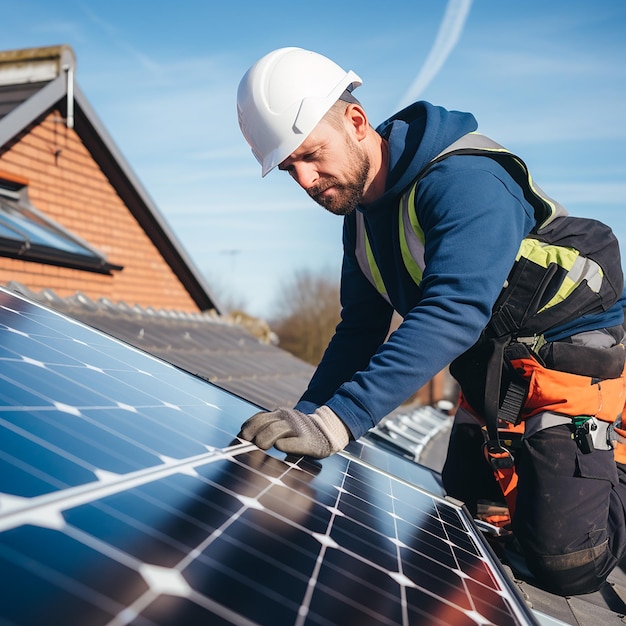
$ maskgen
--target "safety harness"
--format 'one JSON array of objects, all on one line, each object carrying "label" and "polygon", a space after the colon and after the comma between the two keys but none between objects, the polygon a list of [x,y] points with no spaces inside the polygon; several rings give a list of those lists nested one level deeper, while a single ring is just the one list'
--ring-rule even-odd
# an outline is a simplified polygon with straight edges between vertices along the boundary
[{"label": "safety harness", "polygon": [[[584,316],[606,311],[618,301],[624,288],[618,241],[609,227],[595,220],[569,216],[563,207],[544,193],[534,182],[524,162],[515,155],[483,135],[470,133],[446,148],[419,173],[399,201],[399,235],[402,257],[408,273],[418,285],[424,270],[424,234],[419,224],[415,208],[416,186],[435,163],[454,155],[486,156],[497,161],[523,189],[525,199],[534,207],[536,226],[521,243],[516,259],[492,311],[492,315],[478,342],[451,364],[450,371],[459,383],[468,406],[485,420],[488,436],[485,446],[485,454],[505,494],[514,490],[516,480],[513,456],[501,442],[498,425],[504,422],[514,426],[534,413],[550,410],[574,417],[579,415],[582,407],[589,414],[611,422],[624,406],[623,346],[608,376],[586,371],[587,365],[570,352],[562,359],[546,368],[537,353],[544,343],[544,332]],[[363,213],[356,212],[357,236],[356,255],[360,268],[383,297],[389,298],[369,243]],[[551,398],[537,385],[535,379],[547,372],[556,379]],[[575,401],[567,401],[572,389],[577,390]],[[598,378],[620,378],[615,382]]]}]

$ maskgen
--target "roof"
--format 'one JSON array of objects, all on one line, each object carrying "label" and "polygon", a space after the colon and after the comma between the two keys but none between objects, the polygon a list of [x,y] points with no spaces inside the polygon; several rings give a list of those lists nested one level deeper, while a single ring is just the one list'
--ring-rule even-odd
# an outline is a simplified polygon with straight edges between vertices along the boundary
[{"label": "roof", "polygon": [[314,370],[312,366],[273,344],[274,339],[266,324],[260,320],[251,320],[245,325],[238,316],[219,315],[213,312],[192,313],[145,308],[120,302],[114,303],[104,298],[95,301],[81,293],[63,299],[51,290],[35,292],[18,283],[10,283],[8,288],[164,360],[266,409],[295,404],[304,391]]},{"label": "roof", "polygon": [[52,110],[58,109],[77,134],[126,206],[148,235],[191,296],[200,310],[221,309],[204,278],[177,238],[107,131],[75,81],[76,57],[69,45],[0,52],[0,150],[8,148]]}]

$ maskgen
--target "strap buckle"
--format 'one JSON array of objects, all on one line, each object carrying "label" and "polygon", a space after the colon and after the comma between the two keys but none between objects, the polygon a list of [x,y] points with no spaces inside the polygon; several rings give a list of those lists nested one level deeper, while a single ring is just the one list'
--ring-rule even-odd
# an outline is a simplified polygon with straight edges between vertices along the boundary
[{"label": "strap buckle", "polygon": [[485,456],[494,471],[506,469],[510,469],[514,467],[514,458],[511,452],[506,448],[501,445],[499,441],[495,440],[490,440],[485,442],[483,450],[484,449]]}]

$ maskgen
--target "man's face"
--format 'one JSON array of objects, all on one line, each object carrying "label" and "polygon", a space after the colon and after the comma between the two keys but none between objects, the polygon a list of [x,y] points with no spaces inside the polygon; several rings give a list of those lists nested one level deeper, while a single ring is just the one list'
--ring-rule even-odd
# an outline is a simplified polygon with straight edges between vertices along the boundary
[{"label": "man's face", "polygon": [[338,215],[346,215],[353,211],[361,201],[370,171],[370,162],[368,156],[357,141],[343,128],[322,120],[301,146],[278,166],[280,170],[287,171],[306,192],[319,204],[332,213]]}]

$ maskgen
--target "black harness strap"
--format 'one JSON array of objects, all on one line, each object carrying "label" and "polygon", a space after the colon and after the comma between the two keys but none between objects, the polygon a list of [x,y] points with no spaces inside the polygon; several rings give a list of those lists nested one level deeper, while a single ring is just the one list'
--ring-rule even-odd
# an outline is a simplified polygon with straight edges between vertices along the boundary
[{"label": "black harness strap", "polygon": [[[498,428],[498,423],[500,411],[500,396],[502,385],[502,368],[504,361],[504,352],[511,339],[510,335],[505,335],[492,340],[493,350],[487,366],[485,384],[484,418],[488,435],[488,439],[485,445],[486,456],[494,470],[511,468],[514,464],[514,460],[510,451],[503,447],[501,443]],[[516,421],[524,400],[525,393],[517,407],[512,406],[512,399],[509,400],[510,409],[516,411]]]}]

